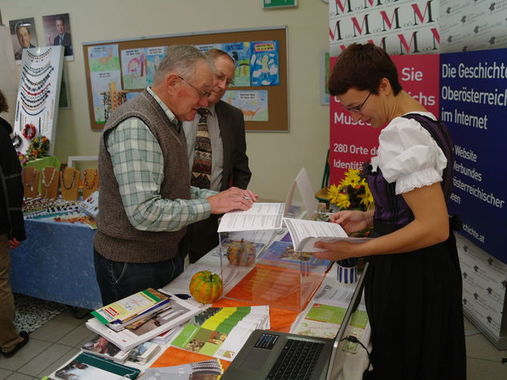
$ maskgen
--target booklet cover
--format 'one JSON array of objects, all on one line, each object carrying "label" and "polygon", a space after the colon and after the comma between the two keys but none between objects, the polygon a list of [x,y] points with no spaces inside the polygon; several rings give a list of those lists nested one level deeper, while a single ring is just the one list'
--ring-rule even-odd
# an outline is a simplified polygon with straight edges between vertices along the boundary
[{"label": "booklet cover", "polygon": [[116,331],[122,330],[125,325],[134,321],[155,313],[161,310],[169,301],[167,296],[153,289],[150,288],[131,295],[125,298],[95,310],[91,314],[100,321]]},{"label": "booklet cover", "polygon": [[284,218],[284,221],[289,231],[295,250],[305,252],[318,252],[322,250],[313,246],[318,241],[334,242],[342,240],[346,240],[350,242],[364,242],[370,238],[349,237],[343,228],[339,224],[335,223],[319,221],[296,219],[288,218]]},{"label": "booklet cover", "polygon": [[153,356],[159,352],[161,348],[158,344],[149,341],[141,344],[129,351],[128,356],[128,361],[141,364],[146,364]]},{"label": "booklet cover", "polygon": [[223,215],[218,228],[218,232],[252,231],[259,230],[265,230],[280,229],[282,226],[282,220],[285,207],[285,203],[269,203],[255,202],[249,210],[245,211],[239,211],[229,212]]},{"label": "booklet cover", "polygon": [[232,361],[244,344],[251,333],[256,329],[264,329],[269,328],[269,306],[253,306],[251,307],[235,307],[209,308],[196,316],[184,326],[180,333],[175,337],[171,343],[173,346],[205,355],[212,356],[225,360]]},{"label": "booklet cover", "polygon": [[321,266],[328,267],[333,263],[330,261],[317,258],[312,255],[312,253],[295,251],[291,241],[280,241],[273,241],[270,246],[260,255],[259,260],[262,261],[269,261],[269,264],[302,264],[302,263],[314,266]]},{"label": "booklet cover", "polygon": [[194,315],[203,310],[202,307],[195,306],[171,294],[168,294],[169,302],[167,308],[160,312],[152,315],[128,325],[122,331],[114,331],[101,322],[96,318],[92,318],[87,321],[86,325],[89,329],[105,338],[117,346],[122,350],[127,351],[144,342],[156,337],[162,333],[174,328],[188,321]]},{"label": "booklet cover", "polygon": [[[348,306],[347,303],[338,302],[331,304],[325,304],[316,302],[311,304],[306,310],[303,317],[298,319],[293,326],[291,332],[296,334],[324,338],[334,339],[339,329],[342,322]],[[358,310],[353,313],[350,320],[348,335],[351,335],[362,341],[366,341],[369,339],[370,329],[368,316],[364,306],[359,306]],[[347,342],[344,348],[345,352],[356,353],[358,344],[356,343]]]},{"label": "booklet cover", "polygon": [[118,362],[124,362],[127,358],[130,352],[126,351],[123,351],[112,343],[100,335],[96,335],[94,338],[87,342],[81,347],[82,351],[98,356],[102,357]]},{"label": "booklet cover", "polygon": [[63,367],[56,371],[54,375],[56,379],[94,380],[100,379],[103,380],[111,380],[136,379],[140,373],[139,369],[123,365],[110,360],[85,353],[79,354]]}]

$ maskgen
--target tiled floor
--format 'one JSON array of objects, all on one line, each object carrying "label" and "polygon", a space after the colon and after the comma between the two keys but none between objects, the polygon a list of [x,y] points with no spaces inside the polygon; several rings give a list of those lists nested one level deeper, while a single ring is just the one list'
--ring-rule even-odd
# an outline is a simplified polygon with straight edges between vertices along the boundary
[{"label": "tiled floor", "polygon": [[[43,376],[49,374],[60,367],[79,351],[79,347],[94,335],[84,325],[86,319],[75,319],[70,310],[62,313],[31,334],[29,344],[10,359],[6,359],[1,355],[0,360],[0,379],[18,380],[39,379]],[[465,327],[468,335],[466,339],[468,362],[468,380],[476,380],[503,380],[507,379],[507,365],[501,363],[501,359],[507,356],[507,351],[497,351],[482,334],[476,332],[475,327],[465,319]]]}]

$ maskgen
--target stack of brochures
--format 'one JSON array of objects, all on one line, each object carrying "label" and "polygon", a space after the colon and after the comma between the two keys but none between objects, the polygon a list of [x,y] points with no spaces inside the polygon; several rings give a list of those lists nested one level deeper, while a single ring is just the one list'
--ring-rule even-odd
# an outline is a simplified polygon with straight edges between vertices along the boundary
[{"label": "stack of brochures", "polygon": [[91,314],[104,324],[115,331],[122,331],[126,326],[138,321],[167,308],[170,299],[165,295],[153,289],[149,288],[108,305],[91,312]]},{"label": "stack of brochures", "polygon": [[169,293],[163,294],[153,289],[147,289],[96,310],[91,314],[95,316],[85,323],[89,329],[103,337],[123,351],[127,351],[137,346],[185,323],[194,315],[203,310],[203,307],[196,306]]},{"label": "stack of brochures", "polygon": [[145,342],[128,351],[124,351],[100,335],[97,335],[89,341],[84,344],[80,349],[84,352],[121,363],[128,361],[141,364],[147,363],[155,354],[159,352],[161,348],[160,345],[151,341]]}]

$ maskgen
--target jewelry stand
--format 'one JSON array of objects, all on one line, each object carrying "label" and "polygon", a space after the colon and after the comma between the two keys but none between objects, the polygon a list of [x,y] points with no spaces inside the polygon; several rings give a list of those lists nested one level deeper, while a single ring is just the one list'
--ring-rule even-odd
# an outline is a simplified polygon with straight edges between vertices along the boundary
[{"label": "jewelry stand", "polygon": [[83,196],[82,194],[83,199],[87,199],[91,194],[98,190],[99,186],[99,177],[97,168],[88,168],[83,170]]},{"label": "jewelry stand", "polygon": [[14,124],[14,132],[19,136],[16,140],[17,151],[27,155],[34,138],[45,136],[52,142],[48,144],[49,154],[53,154],[59,98],[64,56],[64,46],[49,46],[47,47],[34,47],[23,50],[18,91],[16,102]]},{"label": "jewelry stand", "polygon": [[24,191],[24,198],[35,198],[39,196],[39,185],[40,173],[36,168],[28,166],[22,169],[22,179]]},{"label": "jewelry stand", "polygon": [[59,183],[60,171],[53,167],[47,167],[42,170],[41,177],[42,186],[41,187],[41,194],[42,198],[51,199],[56,199],[58,196],[58,187]]},{"label": "jewelry stand", "polygon": [[70,201],[78,199],[78,191],[80,175],[79,171],[71,167],[66,167],[60,174],[60,185],[61,183],[60,189],[62,196],[63,200],[68,200]]}]

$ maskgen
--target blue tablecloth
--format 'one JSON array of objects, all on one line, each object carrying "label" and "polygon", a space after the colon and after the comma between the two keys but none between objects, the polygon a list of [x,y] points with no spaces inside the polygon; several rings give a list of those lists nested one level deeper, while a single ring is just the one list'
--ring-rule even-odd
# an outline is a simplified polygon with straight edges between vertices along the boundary
[{"label": "blue tablecloth", "polygon": [[96,281],[93,260],[93,238],[95,231],[84,225],[54,222],[49,220],[26,220],[25,225],[28,239],[22,243],[20,247],[11,251],[11,283],[13,292],[31,296],[38,298],[87,309],[96,309],[102,305],[100,292]]}]

